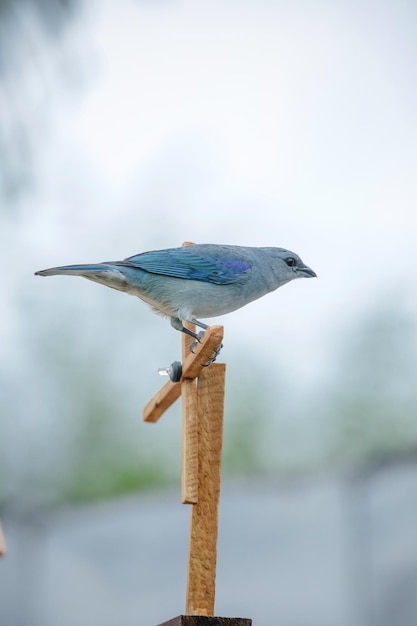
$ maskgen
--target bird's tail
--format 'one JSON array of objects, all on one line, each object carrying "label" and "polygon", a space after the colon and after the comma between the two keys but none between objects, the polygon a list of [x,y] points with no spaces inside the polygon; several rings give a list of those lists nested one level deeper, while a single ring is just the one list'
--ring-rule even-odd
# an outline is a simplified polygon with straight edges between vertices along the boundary
[{"label": "bird's tail", "polygon": [[56,267],[43,270],[35,272],[35,275],[44,276],[61,275],[65,275],[63,274],[86,277],[90,275],[100,273],[111,270],[111,266],[104,264],[83,264],[81,265],[72,265]]},{"label": "bird's tail", "polygon": [[99,263],[97,264],[88,264],[63,266],[51,268],[35,272],[35,275],[45,276],[60,275],[67,275],[80,276],[92,281],[120,291],[127,291],[129,287],[129,282],[123,272],[112,263]]}]

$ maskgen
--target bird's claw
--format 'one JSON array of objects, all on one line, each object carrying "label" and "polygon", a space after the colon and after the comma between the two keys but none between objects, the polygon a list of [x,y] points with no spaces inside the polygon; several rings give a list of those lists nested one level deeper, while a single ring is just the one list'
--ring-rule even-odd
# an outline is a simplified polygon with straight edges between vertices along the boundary
[{"label": "bird's claw", "polygon": [[212,356],[207,362],[203,364],[203,367],[207,367],[211,365],[214,361],[215,362],[220,353],[223,346],[223,344],[221,344],[216,350]]},{"label": "bird's claw", "polygon": [[195,341],[193,341],[190,345],[190,350],[193,354],[195,353],[195,349],[200,342],[201,344],[201,341],[204,335],[204,331],[200,331],[196,337]]},{"label": "bird's claw", "polygon": [[[204,335],[204,331],[202,331],[198,333],[198,334],[195,341],[190,344],[190,350],[194,355],[195,351],[196,346],[197,348],[198,343],[201,343],[201,341]],[[203,367],[207,367],[213,363],[217,358],[223,346],[223,344],[221,344],[219,348],[217,348],[213,355],[209,359],[204,365],[203,363]]]}]

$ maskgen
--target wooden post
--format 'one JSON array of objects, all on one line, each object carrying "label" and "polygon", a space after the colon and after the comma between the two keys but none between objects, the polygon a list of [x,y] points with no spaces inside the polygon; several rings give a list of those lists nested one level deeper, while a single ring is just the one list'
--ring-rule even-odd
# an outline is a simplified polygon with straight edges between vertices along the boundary
[{"label": "wooden post", "polygon": [[205,332],[201,342],[195,348],[193,353],[189,352],[190,338],[184,334],[182,376],[180,383],[168,382],[144,407],[144,420],[154,424],[181,394],[183,399],[182,422],[182,503],[191,504],[191,518],[186,601],[186,615],[181,615],[159,626],[248,626],[252,624],[251,619],[214,617],[218,524],[218,510],[220,491],[225,379],[226,364],[214,363],[206,367],[207,362],[221,346],[223,335],[223,326],[211,326]]},{"label": "wooden post", "polygon": [[218,508],[220,492],[221,466],[225,376],[225,364],[215,364],[203,369],[198,379],[198,500],[191,510],[190,541],[187,586],[186,615],[214,616],[214,612],[218,525]]},{"label": "wooden post", "polygon": [[[195,378],[185,378],[181,384],[182,406],[182,461],[181,484],[181,499],[183,504],[196,504],[198,500],[198,409],[197,382]],[[183,334],[182,341],[182,357],[184,362],[187,357],[190,353],[190,347],[193,340],[189,335]],[[189,329],[195,332],[195,325],[191,324],[185,324]]]}]

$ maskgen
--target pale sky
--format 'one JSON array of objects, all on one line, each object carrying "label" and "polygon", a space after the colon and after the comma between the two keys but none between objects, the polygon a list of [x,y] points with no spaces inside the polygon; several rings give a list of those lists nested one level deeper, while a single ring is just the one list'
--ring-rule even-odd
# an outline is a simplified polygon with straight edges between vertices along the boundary
[{"label": "pale sky", "polygon": [[[416,40],[412,26],[416,10],[414,3],[291,2],[223,1],[134,2],[123,0],[92,3],[67,34],[66,43],[89,53],[82,63],[87,77],[82,91],[67,98],[55,93],[48,121],[49,129],[38,159],[40,181],[36,196],[28,201],[21,236],[25,252],[24,280],[33,281],[32,271],[52,265],[123,258],[147,249],[177,246],[185,240],[246,245],[273,245],[294,250],[318,273],[318,280],[298,281],[235,314],[216,320],[224,325],[233,346],[244,333],[247,340],[289,360],[295,372],[326,361],[327,348],[353,317],[397,288],[406,292],[407,306],[417,310],[414,270],[417,261]],[[56,280],[35,285],[40,290],[65,290],[92,289]],[[315,353],[316,363],[305,356]]]}]

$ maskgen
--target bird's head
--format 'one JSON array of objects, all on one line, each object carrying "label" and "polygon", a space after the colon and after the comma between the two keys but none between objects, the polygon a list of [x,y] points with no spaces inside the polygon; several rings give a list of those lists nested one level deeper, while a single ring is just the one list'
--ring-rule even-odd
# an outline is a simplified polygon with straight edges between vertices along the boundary
[{"label": "bird's head", "polygon": [[273,266],[275,277],[284,283],[297,278],[310,277],[316,277],[316,274],[310,267],[306,266],[298,255],[288,250],[281,248],[274,248],[274,262]]}]

